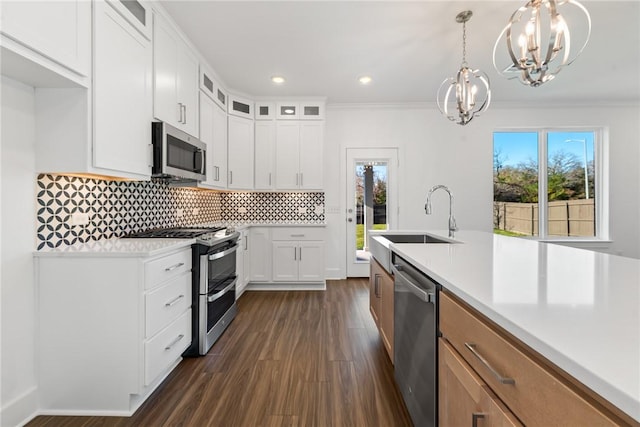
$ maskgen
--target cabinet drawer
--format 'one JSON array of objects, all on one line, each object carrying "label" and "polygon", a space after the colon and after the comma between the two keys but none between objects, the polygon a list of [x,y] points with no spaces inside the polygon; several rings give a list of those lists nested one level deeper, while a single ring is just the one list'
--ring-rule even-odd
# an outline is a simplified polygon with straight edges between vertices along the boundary
[{"label": "cabinet drawer", "polygon": [[191,270],[192,253],[190,248],[145,263],[145,289],[149,289],[166,281],[183,273]]},{"label": "cabinet drawer", "polygon": [[145,385],[149,385],[166,369],[181,356],[182,352],[191,344],[191,309],[188,309],[177,319],[166,328],[144,344],[145,350]]},{"label": "cabinet drawer", "polygon": [[320,227],[275,227],[272,231],[272,240],[305,241],[309,240],[320,241],[324,240],[324,228]]},{"label": "cabinet drawer", "polygon": [[[479,314],[473,313],[443,292],[440,299],[440,328],[443,335],[483,379],[503,402],[512,410],[525,425],[599,426],[616,424],[599,410],[577,393],[555,374],[542,366],[529,355],[514,345],[481,319]],[[503,381],[499,380],[498,375],[503,376]],[[509,384],[509,378],[515,383]]]},{"label": "cabinet drawer", "polygon": [[173,321],[191,305],[191,294],[192,288],[191,275],[187,272],[172,279],[166,284],[155,289],[151,292],[145,295],[146,329],[146,337],[149,338]]}]

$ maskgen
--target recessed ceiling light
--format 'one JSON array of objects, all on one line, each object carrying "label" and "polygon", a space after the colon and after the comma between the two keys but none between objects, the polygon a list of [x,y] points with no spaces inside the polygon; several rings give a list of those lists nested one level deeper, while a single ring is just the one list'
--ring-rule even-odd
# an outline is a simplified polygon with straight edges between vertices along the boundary
[{"label": "recessed ceiling light", "polygon": [[358,78],[359,82],[363,85],[367,85],[371,83],[372,82],[372,78],[369,76],[365,75]]},{"label": "recessed ceiling light", "polygon": [[271,77],[271,81],[276,84],[282,84],[285,82],[285,78],[281,76],[277,76],[277,75]]}]

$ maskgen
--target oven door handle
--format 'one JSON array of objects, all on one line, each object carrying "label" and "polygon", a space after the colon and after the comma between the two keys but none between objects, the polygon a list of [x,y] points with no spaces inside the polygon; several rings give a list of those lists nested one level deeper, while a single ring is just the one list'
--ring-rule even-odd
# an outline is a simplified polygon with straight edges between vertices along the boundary
[{"label": "oven door handle", "polygon": [[237,276],[229,285],[222,290],[218,292],[207,297],[207,302],[212,302],[218,299],[228,292],[230,290],[236,285],[238,278],[237,280]]},{"label": "oven door handle", "polygon": [[234,252],[238,249],[238,244],[235,244],[235,245],[228,249],[221,252],[219,252],[212,254],[208,256],[208,260],[211,261],[218,259],[219,259]]}]

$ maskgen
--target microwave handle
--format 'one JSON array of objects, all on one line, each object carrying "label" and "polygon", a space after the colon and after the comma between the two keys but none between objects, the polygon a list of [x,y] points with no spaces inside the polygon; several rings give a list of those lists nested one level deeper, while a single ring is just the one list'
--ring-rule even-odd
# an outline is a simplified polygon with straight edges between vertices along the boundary
[{"label": "microwave handle", "polygon": [[[194,152],[194,161],[195,165],[199,170],[198,172],[203,175],[205,175],[206,171],[206,153],[204,150],[198,149],[198,150]],[[200,163],[197,162],[200,160]]]}]

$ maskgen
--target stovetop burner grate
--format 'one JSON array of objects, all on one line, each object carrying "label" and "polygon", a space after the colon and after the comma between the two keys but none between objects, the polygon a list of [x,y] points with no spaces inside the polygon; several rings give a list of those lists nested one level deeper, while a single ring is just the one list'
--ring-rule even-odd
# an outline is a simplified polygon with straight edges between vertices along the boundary
[{"label": "stovetop burner grate", "polygon": [[220,230],[224,230],[226,227],[212,227],[208,228],[196,227],[176,227],[174,228],[164,228],[152,229],[128,234],[121,237],[126,238],[195,238],[210,233],[214,233]]}]

